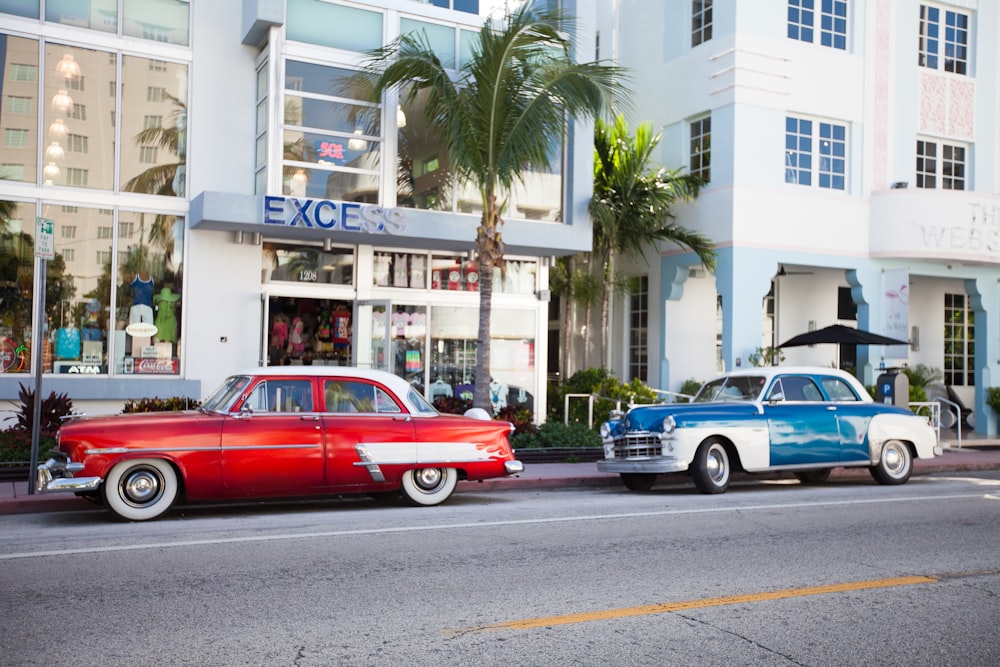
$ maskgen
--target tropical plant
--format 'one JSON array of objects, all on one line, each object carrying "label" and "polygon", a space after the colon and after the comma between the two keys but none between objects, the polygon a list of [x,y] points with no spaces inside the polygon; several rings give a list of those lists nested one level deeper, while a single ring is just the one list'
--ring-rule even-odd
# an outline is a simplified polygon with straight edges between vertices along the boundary
[{"label": "tropical plant", "polygon": [[601,440],[599,435],[584,424],[576,423],[565,424],[558,421],[544,422],[534,433],[530,431],[515,433],[511,438],[511,443],[514,450],[541,448],[601,448]]},{"label": "tropical plant", "polygon": [[753,367],[776,366],[785,359],[783,351],[778,348],[771,346],[759,347],[753,352],[748,355],[748,361]]},{"label": "tropical plant", "polygon": [[436,56],[425,32],[407,33],[380,50],[372,52],[359,76],[358,90],[371,90],[371,101],[379,102],[389,90],[400,90],[407,105],[422,95],[424,120],[439,134],[457,183],[469,183],[478,193],[483,211],[475,237],[480,282],[479,319],[474,404],[489,410],[490,336],[494,268],[504,270],[503,213],[507,202],[499,196],[523,181],[523,171],[551,169],[552,146],[564,136],[567,118],[595,118],[620,98],[623,69],[595,62],[573,63],[572,55],[574,21],[561,11],[527,3],[498,21],[486,20],[470,55],[457,72],[447,69]]},{"label": "tropical plant", "polygon": [[650,246],[659,241],[666,241],[687,248],[696,254],[706,268],[713,270],[718,262],[710,238],[675,223],[673,211],[678,203],[696,198],[702,182],[700,178],[677,169],[656,168],[651,165],[652,154],[661,140],[661,133],[654,134],[651,123],[639,123],[633,137],[623,116],[619,114],[611,124],[598,119],[595,128],[594,193],[589,209],[593,220],[593,252],[604,286],[601,304],[601,363],[607,359],[609,328],[609,309],[611,293],[617,283],[615,270],[617,258],[639,259]]},{"label": "tropical plant", "polygon": [[[73,415],[73,406],[72,401],[66,393],[57,393],[52,391],[47,398],[42,399],[40,410],[39,433],[45,435],[52,435],[57,432],[65,418]],[[19,393],[20,403],[17,411],[13,418],[17,421],[14,430],[31,432],[33,428],[35,399],[35,389],[26,387],[23,383],[19,383],[20,388]]]},{"label": "tropical plant", "polygon": [[986,390],[986,404],[998,415],[1000,415],[1000,387],[988,387]]}]

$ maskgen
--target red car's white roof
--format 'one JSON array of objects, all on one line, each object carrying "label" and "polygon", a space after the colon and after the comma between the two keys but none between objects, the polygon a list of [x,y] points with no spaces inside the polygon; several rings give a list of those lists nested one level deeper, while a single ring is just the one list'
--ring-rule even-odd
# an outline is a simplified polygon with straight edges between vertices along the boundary
[{"label": "red car's white roof", "polygon": [[411,388],[410,383],[398,376],[385,371],[367,368],[336,366],[298,365],[278,366],[256,367],[243,370],[233,374],[263,377],[272,376],[327,377],[338,378],[353,378],[364,379],[377,382],[386,386],[410,407],[414,408],[407,399],[407,394]]}]

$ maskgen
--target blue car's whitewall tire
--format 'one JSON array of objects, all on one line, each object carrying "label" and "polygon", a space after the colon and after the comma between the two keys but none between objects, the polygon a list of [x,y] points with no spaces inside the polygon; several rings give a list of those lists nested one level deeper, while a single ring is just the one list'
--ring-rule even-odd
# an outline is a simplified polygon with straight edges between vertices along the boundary
[{"label": "blue car's whitewall tire", "polygon": [[156,518],[170,509],[176,499],[178,491],[178,480],[175,470],[168,462],[158,459],[131,459],[118,464],[112,468],[102,487],[105,504],[109,510],[120,518],[133,521],[141,521]]},{"label": "blue car's whitewall tire", "polygon": [[913,466],[912,454],[908,445],[898,440],[888,440],[883,445],[878,463],[870,467],[871,474],[875,480],[881,484],[890,485],[904,484],[912,474]]},{"label": "blue car's whitewall tire", "polygon": [[691,468],[694,485],[703,493],[710,494],[724,493],[727,489],[730,481],[731,469],[729,455],[723,442],[718,439],[709,439],[700,445],[697,451]]}]

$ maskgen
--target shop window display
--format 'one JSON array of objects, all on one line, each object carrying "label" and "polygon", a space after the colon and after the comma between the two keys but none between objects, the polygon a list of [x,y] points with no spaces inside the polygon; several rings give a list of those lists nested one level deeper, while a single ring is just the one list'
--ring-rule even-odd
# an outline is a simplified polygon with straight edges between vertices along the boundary
[{"label": "shop window display", "polygon": [[[180,363],[180,260],[174,253],[182,248],[183,221],[173,216],[72,206],[20,203],[7,212],[0,238],[0,370],[6,373],[31,372],[31,359],[34,265],[34,221],[37,214],[54,222],[55,258],[46,262],[46,301],[43,343],[43,372],[59,374],[95,376],[111,373],[142,374],[178,374]],[[134,230],[133,245],[128,245],[120,230]],[[112,255],[114,237],[119,236],[120,256]]]}]

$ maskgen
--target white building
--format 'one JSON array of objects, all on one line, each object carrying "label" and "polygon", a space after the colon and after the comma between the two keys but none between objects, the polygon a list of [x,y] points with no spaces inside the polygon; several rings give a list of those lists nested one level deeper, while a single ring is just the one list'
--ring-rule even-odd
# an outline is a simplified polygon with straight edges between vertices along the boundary
[{"label": "white building", "polygon": [[[31,384],[32,317],[39,293],[32,259],[36,218],[52,221],[56,259],[47,263],[45,324],[37,338],[45,348],[42,392],[64,392],[85,412],[118,412],[126,399],[183,396],[201,399],[232,371],[267,363],[355,364],[386,368],[403,375],[433,398],[471,393],[478,314],[477,274],[470,255],[479,218],[477,198],[452,181],[441,146],[427,130],[418,108],[389,98],[380,108],[359,100],[345,84],[369,51],[405,32],[424,30],[442,61],[458,68],[488,14],[510,3],[469,0],[372,0],[94,0],[90,2],[0,0],[1,123],[0,198],[15,205],[0,242],[0,397],[16,401],[20,383]],[[500,403],[525,404],[544,415],[549,257],[588,250],[592,233],[586,211],[591,186],[592,126],[575,123],[551,173],[530,174],[524,187],[511,193],[504,234],[509,262],[505,278],[495,283],[491,372]],[[592,54],[594,2],[580,3],[581,31]]]},{"label": "white building", "polygon": [[[710,180],[695,202],[679,210],[678,223],[709,235],[718,245],[719,265],[714,274],[704,271],[690,253],[665,245],[628,269],[645,280],[646,291],[616,301],[614,348],[607,365],[621,378],[642,377],[653,386],[676,391],[686,379],[705,380],[719,370],[749,365],[753,355],[809,330],[839,322],[911,342],[908,346],[857,347],[828,345],[784,348],[785,362],[853,367],[864,382],[872,386],[883,367],[920,364],[941,370],[961,401],[975,411],[976,430],[996,433],[996,416],[985,404],[985,388],[1000,384],[1000,55],[1000,4],[981,0],[926,1],[916,0],[681,0],[662,2],[622,0],[600,4],[600,53],[635,71],[633,124],[646,120],[663,129],[661,165],[686,166]],[[629,323],[646,321],[644,333]]]}]

